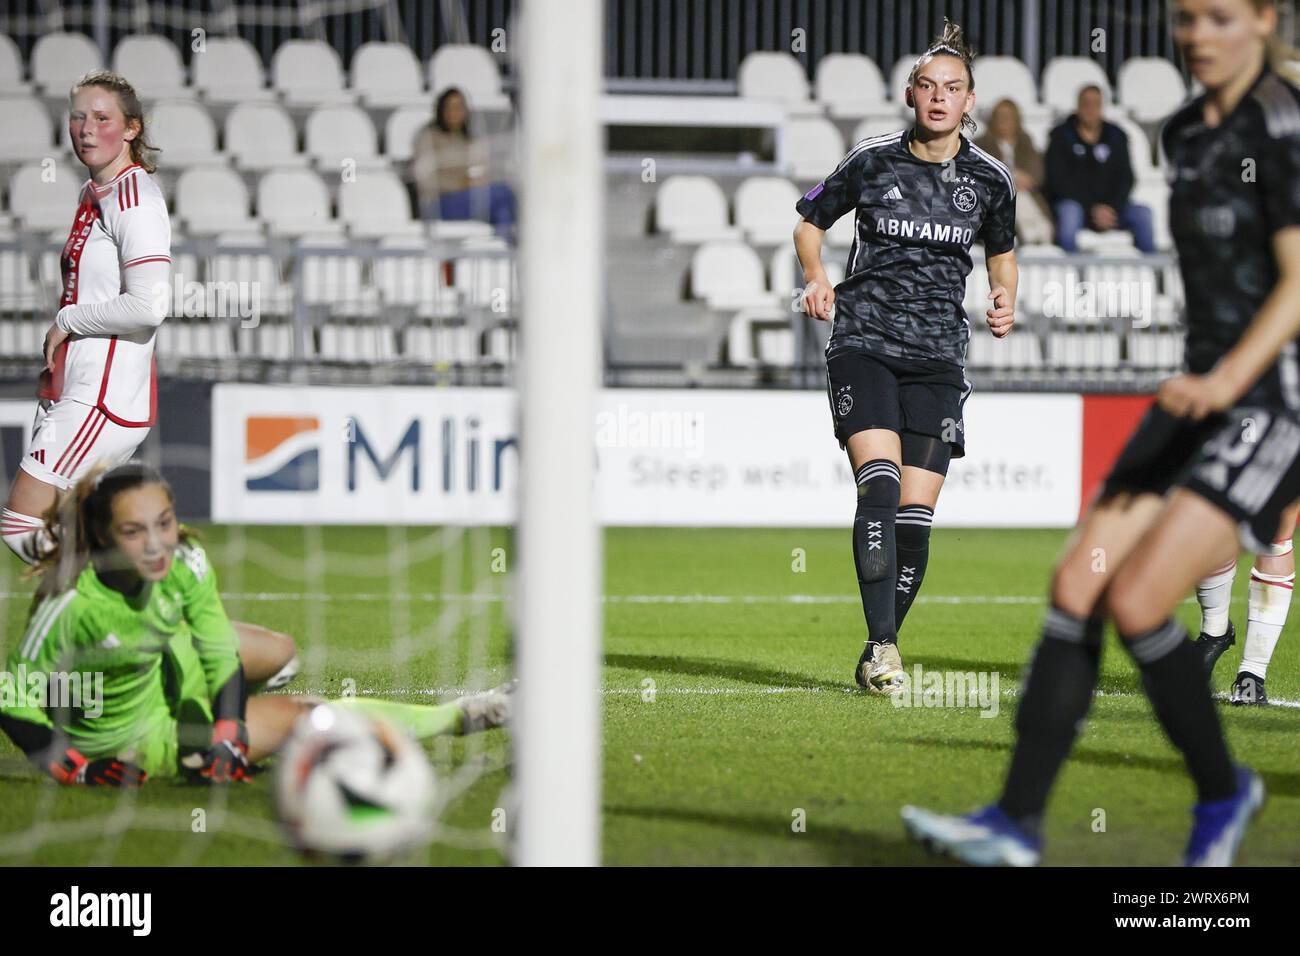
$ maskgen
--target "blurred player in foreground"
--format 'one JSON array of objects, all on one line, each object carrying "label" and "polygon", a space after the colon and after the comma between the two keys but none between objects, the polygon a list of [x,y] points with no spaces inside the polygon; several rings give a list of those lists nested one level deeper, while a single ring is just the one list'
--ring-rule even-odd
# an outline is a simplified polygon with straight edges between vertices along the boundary
[{"label": "blurred player in foreground", "polygon": [[[1295,346],[1300,320],[1300,90],[1279,76],[1287,51],[1273,47],[1278,14],[1270,0],[1178,0],[1174,36],[1204,93],[1174,115],[1161,132],[1172,180],[1170,219],[1187,293],[1186,359],[1190,372],[1165,381],[1068,545],[1052,579],[1050,610],[1024,683],[1016,723],[1018,737],[1000,800],[964,818],[905,807],[902,815],[912,837],[971,864],[1033,865],[1041,858],[1040,828],[1048,794],[1088,712],[1098,679],[1103,622],[1109,616],[1135,662],[1155,715],[1186,763],[1198,794],[1184,860],[1188,866],[1231,865],[1248,822],[1264,803],[1262,777],[1232,761],[1211,695],[1201,655],[1173,614],[1185,595],[1242,542],[1258,554],[1277,536],[1283,514],[1300,494],[1300,375]],[[1257,165],[1256,176],[1243,176],[1245,160]]]},{"label": "blurred player in foreground", "polygon": [[[235,631],[226,617],[211,566],[193,534],[178,523],[171,489],[155,470],[136,461],[110,469],[100,465],[80,480],[47,515],[46,527],[55,545],[38,566],[40,581],[26,629],[11,646],[6,670],[25,678],[0,697],[0,727],[39,769],[66,785],[138,786],[148,778],[184,775],[213,783],[247,779],[255,764],[282,746],[296,719],[321,700],[302,696],[249,695]],[[470,733],[502,725],[509,717],[509,696],[502,690],[432,706],[353,697],[333,702],[385,720],[418,738],[451,733]],[[70,689],[79,674],[73,701],[53,699],[58,688]],[[103,675],[98,694],[85,685],[92,675]],[[37,698],[26,692],[36,683],[48,688]]]},{"label": "blurred player in foreground", "polygon": [[[1011,332],[1018,277],[1014,251],[1016,191],[1011,170],[962,135],[975,104],[972,55],[958,26],[945,21],[945,31],[915,63],[905,93],[916,119],[913,128],[860,141],[831,174],[797,203],[796,248],[805,277],[804,312],[828,321],[835,306],[834,327],[827,346],[828,392],[836,437],[848,455],[858,488],[852,550],[869,637],[854,674],[859,686],[885,694],[900,688],[903,671],[897,633],[919,590],[927,566],[931,521],[952,458],[965,456],[963,406],[972,389],[963,372],[970,331],[964,303],[972,243],[983,242],[991,289],[987,321],[996,337]],[[823,233],[849,211],[856,213],[855,234],[843,283],[832,289],[821,261]]]},{"label": "blurred player in foreground", "polygon": [[[1278,535],[1265,551],[1256,556],[1249,583],[1246,640],[1230,697],[1232,705],[1262,705],[1268,702],[1265,686],[1267,669],[1287,619],[1295,580],[1293,537],[1300,504],[1291,506],[1284,515]],[[1235,628],[1230,619],[1231,596],[1237,565],[1235,552],[1216,570],[1197,585],[1196,594],[1202,613],[1201,631],[1196,644],[1203,654],[1206,672],[1211,678],[1218,659],[1235,641]]]}]

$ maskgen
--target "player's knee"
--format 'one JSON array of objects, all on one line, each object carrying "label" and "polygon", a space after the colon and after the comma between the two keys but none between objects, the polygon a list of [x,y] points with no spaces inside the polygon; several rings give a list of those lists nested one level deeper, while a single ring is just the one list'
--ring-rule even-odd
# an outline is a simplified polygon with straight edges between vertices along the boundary
[{"label": "player's knee", "polygon": [[1067,561],[1057,566],[1053,574],[1050,587],[1050,600],[1052,605],[1078,618],[1086,618],[1092,615],[1098,606],[1097,598],[1099,587],[1095,574],[1073,562]]},{"label": "player's knee", "polygon": [[1149,597],[1149,591],[1137,575],[1118,576],[1111,581],[1103,596],[1103,606],[1121,636],[1140,634],[1159,624],[1163,616],[1153,617]]}]

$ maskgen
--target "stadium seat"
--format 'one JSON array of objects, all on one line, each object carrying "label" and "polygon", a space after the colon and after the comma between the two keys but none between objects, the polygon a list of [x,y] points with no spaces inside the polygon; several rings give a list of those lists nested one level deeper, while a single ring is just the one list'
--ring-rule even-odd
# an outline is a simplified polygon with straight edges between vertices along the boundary
[{"label": "stadium seat", "polygon": [[754,250],[743,241],[723,240],[704,243],[695,251],[691,265],[691,285],[693,297],[705,300],[710,308],[730,311],[753,306],[770,306],[779,299],[765,288],[763,265]]},{"label": "stadium seat", "polygon": [[6,312],[31,309],[47,310],[53,303],[46,296],[45,288],[33,275],[29,258],[25,253],[15,250],[0,250],[0,311]]},{"label": "stadium seat", "polygon": [[905,99],[905,91],[909,75],[921,53],[911,53],[901,54],[895,62],[890,72],[889,85],[887,91],[889,95],[899,106],[900,110],[906,110]]},{"label": "stadium seat", "polygon": [[41,317],[0,321],[0,356],[31,359],[40,356],[42,351],[42,339],[49,326],[48,317],[43,322]]},{"label": "stadium seat", "polygon": [[1103,103],[1110,103],[1112,99],[1110,84],[1104,69],[1098,62],[1088,57],[1058,56],[1049,61],[1042,75],[1041,88],[1045,104],[1063,116],[1073,113],[1077,107],[1078,91],[1087,85],[1094,84],[1100,87],[1103,93]]},{"label": "stadium seat", "polygon": [[113,52],[112,70],[128,78],[142,100],[180,99],[189,98],[184,66],[180,55],[174,44],[164,36],[153,34],[132,34],[119,40]]},{"label": "stadium seat", "polygon": [[70,166],[58,164],[51,169],[53,174],[47,182],[42,164],[29,163],[16,170],[10,178],[8,191],[11,213],[23,228],[37,231],[62,230],[65,240],[75,215],[81,188],[86,179]]},{"label": "stadium seat", "polygon": [[738,94],[741,98],[776,101],[786,108],[790,116],[821,116],[823,105],[809,98],[809,87],[804,68],[792,54],[783,52],[755,51],[746,55],[740,64],[737,75]]},{"label": "stadium seat", "polygon": [[1176,67],[1166,60],[1154,57],[1134,57],[1125,61],[1120,67],[1117,80],[1119,102],[1138,123],[1156,123],[1172,113],[1188,98],[1187,89]]},{"label": "stadium seat", "polygon": [[1027,126],[1031,123],[1037,125],[1050,124],[1052,116],[1050,108],[1040,103],[1037,86],[1029,69],[1018,57],[994,55],[977,57],[973,67],[977,100],[976,110],[981,122],[985,122],[998,102],[1004,99],[1010,99],[1016,103],[1020,110],[1023,123]]},{"label": "stadium seat", "polygon": [[887,99],[883,77],[877,64],[866,55],[850,53],[831,53],[823,56],[817,63],[814,86],[816,100],[825,107],[830,116],[836,119],[865,119],[881,118],[885,121],[897,123],[899,115],[897,101]]},{"label": "stadium seat", "polygon": [[22,57],[17,45],[7,34],[0,33],[0,96],[9,96],[30,95],[32,91],[31,85],[24,80],[24,70]]},{"label": "stadium seat", "polygon": [[967,366],[971,368],[999,370],[1019,370],[1030,371],[1042,368],[1043,360],[1039,337],[1028,327],[1016,327],[1009,335],[999,339],[990,332],[981,314],[980,321],[971,321],[971,334],[967,356]]},{"label": "stadium seat", "polygon": [[267,86],[263,62],[255,49],[244,37],[207,37],[205,50],[193,55],[191,64],[192,86],[206,102],[221,104],[237,103],[244,105],[260,102],[274,102],[278,92]]},{"label": "stadium seat", "polygon": [[396,175],[386,169],[374,169],[340,184],[338,194],[338,217],[354,238],[368,239],[400,235],[423,236],[424,230],[420,222],[412,219],[409,196],[405,187]]},{"label": "stadium seat", "polygon": [[320,344],[318,356],[321,360],[363,364],[368,365],[396,360],[397,354],[394,331],[385,325],[364,324],[327,323],[320,328]]},{"label": "stadium seat", "polygon": [[276,49],[271,61],[271,78],[273,87],[280,92],[286,105],[296,107],[350,105],[354,99],[353,94],[344,87],[344,76],[339,54],[324,40],[292,39],[284,42]]},{"label": "stadium seat", "polygon": [[832,172],[846,152],[841,134],[830,120],[820,117],[806,117],[790,119],[785,127],[786,157],[789,175],[798,182],[812,182],[819,181]]},{"label": "stadium seat", "polygon": [[825,233],[824,242],[828,245],[837,249],[850,248],[856,237],[856,215],[851,212],[839,218]]},{"label": "stadium seat", "polygon": [[[1077,288],[1077,270],[1058,246],[1026,246],[1018,250],[1020,278],[1017,294],[1017,309],[1031,316],[1059,317],[1066,309],[1065,298],[1070,290]],[[978,304],[971,300],[981,316],[987,308],[987,298]],[[984,296],[989,292],[986,284]],[[1058,264],[1051,259],[1061,259]]]},{"label": "stadium seat", "polygon": [[228,158],[218,150],[216,127],[205,107],[193,100],[172,100],[155,103],[149,118],[149,140],[163,151],[160,157],[167,167],[178,169],[204,165],[226,165]]},{"label": "stadium seat", "polygon": [[287,112],[279,104],[271,102],[251,102],[237,104],[226,117],[224,139],[226,152],[242,170],[263,171],[275,168],[302,168],[308,164],[307,156],[299,151],[297,131]]},{"label": "stadium seat", "polygon": [[361,44],[353,54],[351,69],[351,88],[365,106],[375,108],[393,108],[405,106],[419,106],[430,107],[433,98],[425,91],[420,64],[407,43],[370,41]]},{"label": "stadium seat", "polygon": [[1155,164],[1149,139],[1140,125],[1126,115],[1120,107],[1109,107],[1105,114],[1105,120],[1119,126],[1128,136],[1130,159],[1136,182],[1140,184],[1155,181],[1164,182],[1164,174]]},{"label": "stadium seat", "polygon": [[485,110],[502,111],[510,109],[510,100],[502,91],[500,68],[496,57],[484,47],[472,44],[444,44],[433,52],[428,65],[428,87],[433,100],[447,87],[456,87],[463,92],[470,110]]},{"label": "stadium seat", "polygon": [[254,291],[259,316],[287,316],[292,310],[292,291],[283,281],[279,265],[269,251],[264,237],[259,233],[230,232],[217,235],[214,249],[207,262],[207,280],[213,286],[234,283]]},{"label": "stadium seat", "polygon": [[473,220],[429,220],[426,224],[430,240],[442,241],[485,240],[495,237],[494,231],[489,223]]},{"label": "stadium seat", "polygon": [[482,333],[480,345],[481,358],[484,362],[505,365],[512,365],[516,363],[518,338],[517,331],[512,325],[502,323],[490,327]]},{"label": "stadium seat", "polygon": [[416,138],[419,134],[433,119],[433,111],[431,103],[420,106],[406,106],[395,109],[386,119],[384,133],[384,153],[390,161],[406,161],[411,159]]},{"label": "stadium seat", "polygon": [[726,198],[715,180],[705,176],[674,175],[666,178],[655,193],[654,206],[656,232],[668,234],[674,242],[697,243],[720,239],[738,238],[740,231],[729,224]]},{"label": "stadium seat", "polygon": [[1118,335],[1107,331],[1096,330],[1084,332],[1053,332],[1048,335],[1048,349],[1047,364],[1051,367],[1064,370],[1110,370],[1120,366],[1120,339]]},{"label": "stadium seat", "polygon": [[249,214],[249,196],[243,178],[231,169],[211,167],[196,167],[185,171],[179,178],[176,187],[174,219],[187,231],[196,235],[210,235],[237,230],[258,230],[259,222]]},{"label": "stadium seat", "polygon": [[[805,288],[797,257],[789,247],[776,249],[772,255],[769,268],[769,289],[788,305],[793,305],[795,301],[794,294]],[[829,259],[823,255],[823,266],[832,285],[838,285],[845,278],[845,265],[836,259]]]},{"label": "stadium seat", "polygon": [[1126,359],[1128,364],[1141,369],[1155,368],[1167,370],[1171,372],[1180,368],[1183,360],[1184,346],[1184,337],[1181,333],[1144,330],[1128,332],[1126,344]]},{"label": "stadium seat", "polygon": [[430,255],[427,241],[420,237],[391,237],[380,240],[372,271],[375,286],[386,311],[401,310],[421,319],[450,319],[459,316],[459,302],[456,290],[444,284],[442,262]]},{"label": "stadium seat", "polygon": [[300,289],[302,305],[316,309],[333,317],[368,317],[377,314],[377,293],[373,286],[363,283],[363,264],[352,245],[340,237],[328,235],[306,235],[297,242],[296,267],[299,271],[295,288]]},{"label": "stadium seat", "polygon": [[431,364],[439,363],[468,364],[476,363],[479,357],[477,335],[473,330],[463,325],[413,325],[404,329],[402,357],[415,361]]},{"label": "stadium seat", "polygon": [[330,199],[326,185],[317,174],[309,170],[276,169],[265,173],[258,182],[256,213],[273,233],[291,236],[333,230],[341,233],[342,226],[330,217]]},{"label": "stadium seat", "polygon": [[794,365],[795,345],[793,322],[798,320],[797,315],[779,308],[751,308],[738,311],[729,324],[727,338],[727,363],[735,367],[748,367],[765,366],[788,367]]},{"label": "stadium seat", "polygon": [[1135,248],[1121,254],[1134,262],[1114,262],[1090,263],[1083,268],[1082,277],[1084,282],[1090,283],[1095,305],[1092,315],[1073,317],[1076,324],[1100,323],[1110,319],[1118,319],[1127,324],[1150,324],[1155,321],[1159,288],[1157,272]]},{"label": "stadium seat", "polygon": [[26,95],[0,96],[0,126],[5,132],[0,141],[0,162],[22,162],[41,159],[50,155],[53,141],[53,125],[48,111],[37,97]]},{"label": "stadium seat", "polygon": [[81,33],[56,32],[43,34],[35,43],[31,51],[30,64],[32,81],[43,96],[49,99],[65,100],[73,83],[86,73],[102,68],[103,64],[99,49],[89,37]]},{"label": "stadium seat", "polygon": [[519,290],[516,263],[512,257],[466,254],[455,259],[453,263],[453,284],[459,299],[466,311],[502,317],[512,316],[516,313]]},{"label": "stadium seat", "polygon": [[911,117],[900,112],[896,112],[891,115],[879,115],[867,117],[856,126],[852,136],[855,145],[865,139],[895,132],[911,127]]},{"label": "stadium seat", "polygon": [[318,106],[306,119],[304,139],[304,152],[315,164],[317,169],[327,175],[337,175],[344,162],[354,161],[357,170],[387,167],[387,161],[379,155],[375,126],[366,111],[354,105]]},{"label": "stadium seat", "polygon": [[792,183],[781,177],[749,177],[739,185],[734,196],[735,222],[749,242],[755,245],[789,245],[792,241],[794,227],[801,219],[794,206],[800,198],[800,192]]}]

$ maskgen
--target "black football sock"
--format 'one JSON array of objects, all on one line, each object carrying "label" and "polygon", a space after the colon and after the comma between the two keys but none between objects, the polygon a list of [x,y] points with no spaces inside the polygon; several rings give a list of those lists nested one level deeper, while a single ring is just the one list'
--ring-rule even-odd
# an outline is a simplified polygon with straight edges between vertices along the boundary
[{"label": "black football sock", "polygon": [[1143,684],[1156,716],[1170,740],[1182,753],[1201,802],[1221,800],[1234,796],[1237,789],[1234,770],[1210,691],[1202,660],[1190,641],[1184,627],[1171,617],[1158,627],[1123,641],[1139,667]]},{"label": "black football sock", "polygon": [[874,459],[863,464],[856,472],[857,505],[853,534],[854,557],[863,608],[871,641],[887,643],[896,641],[893,592],[896,580],[895,523],[900,495],[900,467],[888,459]]},{"label": "black football sock", "polygon": [[1022,687],[1016,719],[1017,739],[999,806],[1025,829],[1037,833],[1048,794],[1088,712],[1098,678],[1103,620],[1099,618],[1082,619],[1053,606],[1049,611]]},{"label": "black football sock", "polygon": [[897,585],[894,592],[896,629],[901,630],[904,620],[920,588],[928,561],[930,530],[934,511],[925,505],[907,505],[898,510],[896,521]]}]

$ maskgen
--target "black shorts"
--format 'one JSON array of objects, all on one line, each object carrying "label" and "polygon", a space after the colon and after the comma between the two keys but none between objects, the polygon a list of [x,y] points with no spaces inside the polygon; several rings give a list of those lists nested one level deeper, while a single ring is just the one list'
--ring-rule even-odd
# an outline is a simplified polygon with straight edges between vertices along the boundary
[{"label": "black shorts", "polygon": [[1300,496],[1300,420],[1284,409],[1241,406],[1197,422],[1173,417],[1158,406],[1152,406],[1134,431],[1107,478],[1099,495],[1103,498],[1122,492],[1166,494],[1173,486],[1188,488],[1233,518],[1244,546],[1261,554],[1276,537],[1283,511]]},{"label": "black shorts", "polygon": [[879,428],[937,438],[949,445],[952,459],[963,457],[965,440],[963,406],[972,389],[960,367],[946,362],[907,360],[854,350],[836,353],[827,359],[827,386],[836,437],[843,449],[851,435],[867,429]]}]

